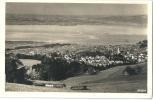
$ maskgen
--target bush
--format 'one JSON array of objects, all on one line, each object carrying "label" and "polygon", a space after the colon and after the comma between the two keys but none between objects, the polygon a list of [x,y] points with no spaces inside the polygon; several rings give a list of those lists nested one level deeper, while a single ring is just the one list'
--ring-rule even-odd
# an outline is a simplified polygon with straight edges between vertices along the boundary
[{"label": "bush", "polygon": [[142,72],[142,68],[138,66],[138,67],[133,68],[128,66],[129,67],[127,67],[123,70],[123,74],[127,73],[127,75],[137,75],[141,73]]},{"label": "bush", "polygon": [[147,40],[144,40],[137,43],[138,44],[140,48],[146,48],[147,46]]}]

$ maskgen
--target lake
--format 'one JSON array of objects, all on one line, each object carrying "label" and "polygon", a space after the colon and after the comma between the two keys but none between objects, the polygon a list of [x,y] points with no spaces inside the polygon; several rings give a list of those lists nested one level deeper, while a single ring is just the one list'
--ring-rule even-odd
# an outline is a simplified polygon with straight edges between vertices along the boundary
[{"label": "lake", "polygon": [[42,63],[40,62],[42,61],[31,59],[19,59],[25,66],[29,66],[30,67],[34,65]]},{"label": "lake", "polygon": [[87,44],[128,44],[135,43],[142,40],[147,39],[147,28],[145,27],[128,26],[114,25],[79,25],[69,26],[51,25],[6,25],[6,40],[9,41],[43,41],[53,43],[77,43],[82,44],[80,43]]}]

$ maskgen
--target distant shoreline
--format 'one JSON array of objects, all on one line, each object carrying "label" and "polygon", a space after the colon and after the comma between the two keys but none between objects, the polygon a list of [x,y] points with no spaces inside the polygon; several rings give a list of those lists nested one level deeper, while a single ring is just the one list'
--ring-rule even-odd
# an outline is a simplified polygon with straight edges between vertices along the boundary
[{"label": "distant shoreline", "polygon": [[82,16],[66,15],[34,15],[24,14],[26,15],[18,14],[6,14],[6,25],[54,25],[67,26],[84,25],[116,25],[131,26],[142,27],[146,27],[147,25],[147,15],[142,15],[124,16],[105,16],[93,15],[95,16],[87,15]]}]

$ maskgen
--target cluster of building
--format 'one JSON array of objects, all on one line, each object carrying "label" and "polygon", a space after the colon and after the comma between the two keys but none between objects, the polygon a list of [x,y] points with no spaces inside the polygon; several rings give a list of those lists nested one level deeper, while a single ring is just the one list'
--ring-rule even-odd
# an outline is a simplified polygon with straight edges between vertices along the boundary
[{"label": "cluster of building", "polygon": [[[17,54],[18,53],[32,56],[35,55],[44,55],[49,58],[59,58],[65,60],[69,63],[75,61],[79,62],[80,63],[84,63],[84,64],[93,66],[98,67],[102,67],[118,65],[126,64],[139,63],[147,61],[147,51],[146,49],[142,50],[138,50],[140,49],[133,47],[129,48],[134,51],[126,50],[127,47],[123,48],[121,48],[118,46],[111,46],[111,52],[109,53],[107,52],[108,50],[109,49],[105,47],[103,51],[105,53],[106,51],[110,58],[105,56],[106,55],[101,55],[95,54],[94,56],[88,55],[83,55],[79,54],[78,56],[78,52],[71,52],[68,50],[64,52],[60,51],[60,48],[55,48],[57,49],[51,48],[29,48],[25,49],[15,50],[13,51]],[[114,60],[114,55],[120,55],[124,58],[118,60]],[[102,49],[94,49],[96,50],[100,50],[100,53]],[[63,46],[62,48],[64,48]]]},{"label": "cluster of building", "polygon": [[108,58],[107,58],[104,56],[98,56],[98,55],[94,57],[90,56],[81,57],[79,61],[84,63],[88,65],[91,65],[97,67],[105,67],[110,65]]}]

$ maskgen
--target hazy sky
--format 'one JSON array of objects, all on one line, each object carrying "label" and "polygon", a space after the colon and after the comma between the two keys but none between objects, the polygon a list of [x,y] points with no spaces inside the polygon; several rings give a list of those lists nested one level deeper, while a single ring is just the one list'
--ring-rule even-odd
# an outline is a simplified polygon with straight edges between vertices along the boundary
[{"label": "hazy sky", "polygon": [[71,4],[67,3],[7,3],[6,6],[6,13],[21,14],[34,14],[51,15],[136,15],[147,14],[147,5],[143,4],[89,4],[69,3]]}]

